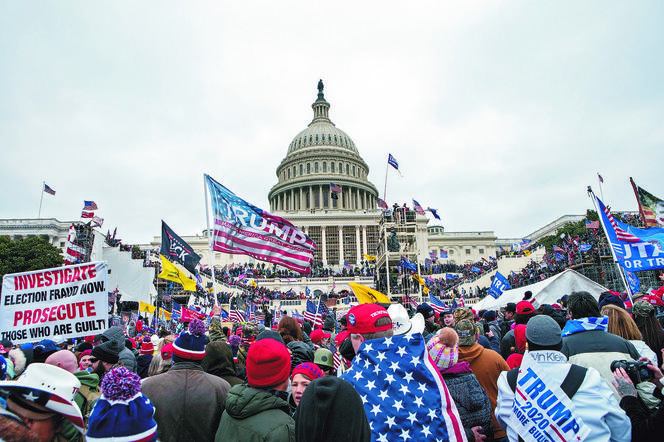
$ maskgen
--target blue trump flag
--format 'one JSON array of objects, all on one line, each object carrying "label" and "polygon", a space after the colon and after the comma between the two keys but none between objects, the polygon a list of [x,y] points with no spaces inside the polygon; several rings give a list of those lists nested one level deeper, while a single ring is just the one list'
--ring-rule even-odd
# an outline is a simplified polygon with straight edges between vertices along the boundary
[{"label": "blue trump flag", "polygon": [[488,292],[492,296],[496,299],[506,290],[509,290],[511,287],[507,279],[501,274],[497,272],[494,277]]},{"label": "blue trump flag", "polygon": [[640,281],[638,277],[633,273],[629,271],[625,271],[626,278],[632,295],[640,290]]},{"label": "blue trump flag", "polygon": [[465,441],[466,437],[457,408],[440,374],[429,356],[425,341],[421,333],[416,333],[411,336],[404,335],[367,340],[361,344],[350,368],[340,377],[353,385],[362,399],[371,428],[373,441],[411,440]]},{"label": "blue trump flag", "polygon": [[646,229],[637,228],[618,221],[610,212],[599,198],[595,196],[601,220],[618,263],[625,269],[633,272],[658,269],[664,269],[664,228],[658,228],[654,227]]}]

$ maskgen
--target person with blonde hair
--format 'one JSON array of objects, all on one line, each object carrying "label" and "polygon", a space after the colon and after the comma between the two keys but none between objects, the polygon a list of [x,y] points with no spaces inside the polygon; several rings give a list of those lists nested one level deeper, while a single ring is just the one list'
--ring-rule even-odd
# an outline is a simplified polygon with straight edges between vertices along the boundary
[{"label": "person with blonde hair", "polygon": [[654,351],[652,351],[644,341],[641,333],[636,323],[627,311],[615,305],[609,304],[602,307],[600,315],[609,317],[607,329],[607,332],[621,337],[631,342],[636,348],[641,357],[645,357],[652,361],[657,361],[657,357]]}]

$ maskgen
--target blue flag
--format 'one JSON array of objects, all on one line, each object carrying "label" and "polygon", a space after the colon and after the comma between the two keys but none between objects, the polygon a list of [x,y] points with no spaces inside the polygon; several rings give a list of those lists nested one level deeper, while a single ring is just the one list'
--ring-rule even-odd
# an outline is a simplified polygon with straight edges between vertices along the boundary
[{"label": "blue flag", "polygon": [[402,257],[401,260],[401,267],[408,269],[412,271],[417,271],[417,268],[416,264],[413,263],[404,257]]},{"label": "blue flag", "polygon": [[501,274],[497,272],[494,277],[492,281],[491,285],[489,289],[489,294],[496,299],[506,290],[509,290],[511,287],[507,279]]},{"label": "blue flag", "polygon": [[557,252],[555,252],[555,256],[556,260],[566,260],[566,257],[563,255]]},{"label": "blue flag", "polygon": [[478,273],[481,271],[478,267],[474,266],[472,266],[471,269],[473,272]]},{"label": "blue flag", "polygon": [[457,409],[441,376],[429,356],[424,339],[420,333],[416,333],[411,336],[403,335],[365,341],[361,344],[349,370],[340,377],[352,384],[362,398],[367,417],[370,423],[373,441],[401,440],[406,441],[428,440],[457,441],[465,440],[465,433]]},{"label": "blue flag", "polygon": [[388,154],[388,164],[395,168],[397,170],[399,169],[399,165],[395,157],[390,154]]},{"label": "blue flag", "polygon": [[634,273],[627,271],[625,273],[628,284],[631,291],[631,295],[632,295],[640,290],[640,281],[638,277]]},{"label": "blue flag", "polygon": [[592,247],[592,245],[590,244],[581,244],[580,243],[579,248],[581,252],[585,252],[591,249]]},{"label": "blue flag", "polygon": [[633,272],[638,271],[664,269],[664,228],[656,228],[640,229],[623,223],[615,219],[599,198],[595,196],[601,219],[618,263],[626,269]]}]

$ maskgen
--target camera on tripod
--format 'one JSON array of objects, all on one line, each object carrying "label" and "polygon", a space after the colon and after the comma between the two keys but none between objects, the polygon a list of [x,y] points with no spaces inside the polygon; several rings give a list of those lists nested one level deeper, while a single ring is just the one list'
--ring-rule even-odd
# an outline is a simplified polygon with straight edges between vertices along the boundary
[{"label": "camera on tripod", "polygon": [[647,366],[649,362],[643,361],[616,360],[612,362],[610,367],[612,372],[619,368],[623,368],[631,380],[635,385],[639,383],[653,379],[653,373]]}]

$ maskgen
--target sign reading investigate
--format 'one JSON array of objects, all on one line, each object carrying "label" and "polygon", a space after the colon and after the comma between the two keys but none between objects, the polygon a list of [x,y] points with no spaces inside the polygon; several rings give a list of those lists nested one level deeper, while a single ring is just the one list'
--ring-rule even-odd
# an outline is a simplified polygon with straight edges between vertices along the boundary
[{"label": "sign reading investigate", "polygon": [[40,341],[44,339],[70,338],[97,334],[108,328],[108,308],[107,265],[104,261],[70,266],[4,275],[0,303],[0,337],[9,339],[15,344]]}]

